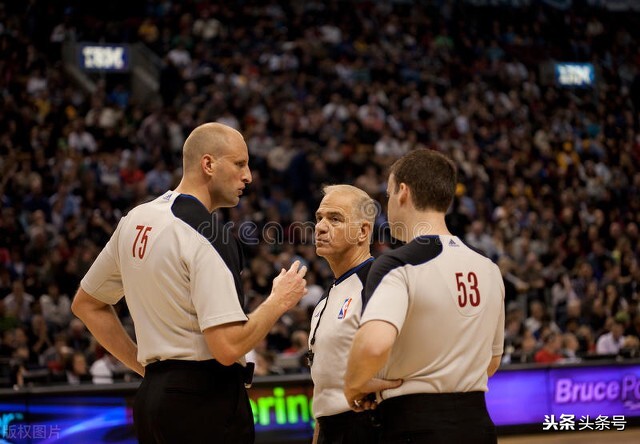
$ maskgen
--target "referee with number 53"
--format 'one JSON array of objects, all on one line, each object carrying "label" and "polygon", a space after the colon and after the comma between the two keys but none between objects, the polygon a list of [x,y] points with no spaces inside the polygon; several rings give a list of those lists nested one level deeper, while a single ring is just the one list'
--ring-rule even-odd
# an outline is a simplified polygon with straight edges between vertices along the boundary
[{"label": "referee with number 53", "polygon": [[377,393],[383,443],[497,443],[496,429],[487,411],[484,395],[488,379],[498,368],[503,350],[504,320],[504,287],[499,269],[492,261],[467,246],[457,237],[450,234],[445,222],[445,214],[453,199],[456,186],[455,164],[441,154],[430,150],[417,150],[409,153],[392,165],[388,182],[388,218],[393,236],[406,244],[379,257],[372,265],[365,288],[365,297],[368,301],[352,345],[345,378],[345,397],[356,412],[366,406],[367,381],[375,375],[384,379],[403,379],[403,385]]},{"label": "referee with number 53", "polygon": [[[252,367],[245,365],[244,355],[266,336],[272,326],[284,312],[296,305],[306,291],[304,276],[307,270],[297,262],[274,279],[271,295],[249,316],[243,310],[243,296],[240,278],[242,258],[238,243],[211,213],[218,208],[236,206],[244,188],[251,180],[247,147],[242,135],[234,129],[217,123],[208,123],[195,128],[186,140],[183,150],[183,177],[177,188],[133,209],[120,222],[112,237],[83,279],[72,306],[73,311],[86,325],[99,342],[117,358],[144,377],[134,403],[134,424],[139,443],[195,443],[248,444],[254,442],[254,422],[245,386],[251,381]],[[137,345],[129,338],[111,306],[124,296],[134,322]]]}]

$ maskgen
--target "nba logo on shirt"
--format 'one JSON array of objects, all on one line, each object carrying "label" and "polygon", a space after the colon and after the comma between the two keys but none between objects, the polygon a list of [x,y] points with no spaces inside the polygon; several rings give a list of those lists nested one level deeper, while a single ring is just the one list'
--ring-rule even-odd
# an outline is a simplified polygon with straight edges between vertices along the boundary
[{"label": "nba logo on shirt", "polygon": [[346,298],[339,312],[338,317],[340,320],[345,318],[347,314],[347,311],[352,300],[352,298]]}]

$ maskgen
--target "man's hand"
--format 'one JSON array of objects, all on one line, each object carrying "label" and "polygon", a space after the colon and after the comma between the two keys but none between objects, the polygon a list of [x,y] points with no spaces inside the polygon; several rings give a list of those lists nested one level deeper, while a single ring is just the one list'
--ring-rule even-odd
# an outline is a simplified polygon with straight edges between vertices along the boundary
[{"label": "man's hand", "polygon": [[295,261],[288,270],[282,269],[279,275],[273,281],[273,285],[270,299],[285,309],[283,309],[283,313],[294,307],[307,291],[306,286],[306,281],[304,277],[307,271],[307,266],[300,267],[300,261]]},{"label": "man's hand", "polygon": [[357,412],[374,409],[377,407],[377,403],[375,399],[375,393],[385,390],[399,387],[404,382],[401,380],[386,380],[377,378],[373,378],[369,380],[362,386],[357,389],[345,389],[345,396],[351,409]]}]

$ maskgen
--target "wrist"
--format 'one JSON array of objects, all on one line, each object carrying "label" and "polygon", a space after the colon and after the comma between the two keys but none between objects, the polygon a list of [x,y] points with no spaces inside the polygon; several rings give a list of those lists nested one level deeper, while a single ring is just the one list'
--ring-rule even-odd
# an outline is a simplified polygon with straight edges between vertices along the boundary
[{"label": "wrist", "polygon": [[264,301],[262,305],[266,305],[269,310],[274,312],[278,317],[285,313],[288,309],[286,305],[282,299],[283,299],[281,295],[273,291],[272,291],[268,298]]}]

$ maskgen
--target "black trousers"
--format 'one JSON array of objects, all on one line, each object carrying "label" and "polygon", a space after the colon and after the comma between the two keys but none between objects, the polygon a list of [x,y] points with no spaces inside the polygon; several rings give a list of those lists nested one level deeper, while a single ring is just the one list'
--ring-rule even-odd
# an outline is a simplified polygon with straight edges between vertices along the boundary
[{"label": "black trousers", "polygon": [[319,417],[317,420],[320,426],[320,431],[318,437],[318,444],[377,444],[379,441],[380,425],[374,412],[362,412],[358,413],[350,411],[343,413],[329,416]]},{"label": "black trousers", "polygon": [[136,395],[134,407],[134,426],[140,444],[208,443],[225,444],[254,444],[255,436],[253,416],[244,383],[244,368],[240,365],[224,366],[214,360],[204,361],[191,361],[169,360],[150,364],[146,366],[144,379]]},{"label": "black trousers", "polygon": [[497,435],[495,426],[487,411],[484,392],[470,392],[466,393],[421,394],[400,396],[383,401],[378,408],[382,425],[382,431],[381,442],[385,444],[442,444],[447,443],[466,444],[497,444]]}]

